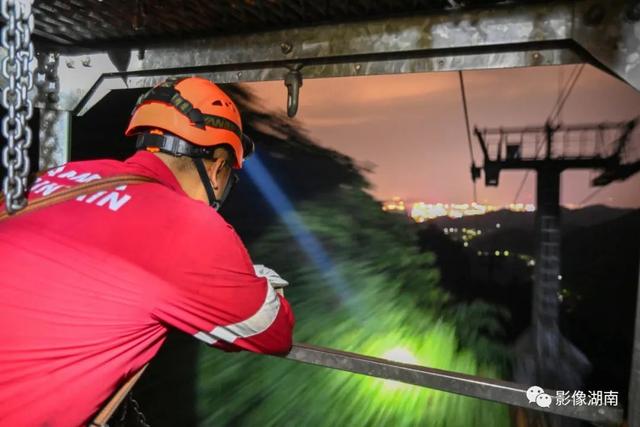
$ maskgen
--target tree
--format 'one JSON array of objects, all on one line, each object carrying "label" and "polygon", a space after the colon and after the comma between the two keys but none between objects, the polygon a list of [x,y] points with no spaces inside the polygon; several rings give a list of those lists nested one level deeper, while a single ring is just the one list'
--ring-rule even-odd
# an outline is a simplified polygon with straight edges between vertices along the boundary
[{"label": "tree", "polygon": [[[438,287],[439,277],[432,254],[421,252],[417,245],[416,230],[406,217],[383,212],[379,203],[367,193],[368,183],[350,159],[315,145],[283,117],[264,116],[251,110],[251,97],[240,91],[235,96],[249,114],[250,131],[261,144],[256,158],[247,163],[249,179],[272,180],[284,197],[269,204],[270,194],[260,194],[261,183],[250,182],[253,193],[243,206],[230,209],[265,212],[267,206],[274,216],[260,233],[254,231],[249,246],[254,261],[271,266],[294,285],[286,292],[297,316],[295,340],[364,354],[472,374],[495,377],[504,366],[504,349],[487,338],[487,332],[495,333],[500,327],[495,310],[485,304],[455,305],[449,296]],[[246,354],[224,354],[203,349],[199,355],[198,395],[198,420],[203,425],[476,425],[508,425],[507,407],[478,400],[300,364],[289,361]],[[498,354],[502,357],[499,363],[492,363],[490,358]],[[256,206],[255,200],[261,196],[266,201]],[[236,227],[242,235],[242,222],[236,221]],[[258,162],[261,176],[255,171]],[[456,332],[464,326],[464,334]]]}]

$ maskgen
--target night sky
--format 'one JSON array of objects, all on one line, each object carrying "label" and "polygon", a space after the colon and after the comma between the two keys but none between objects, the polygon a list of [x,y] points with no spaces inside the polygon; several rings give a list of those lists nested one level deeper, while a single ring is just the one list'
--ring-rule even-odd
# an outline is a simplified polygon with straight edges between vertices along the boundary
[{"label": "night sky", "polygon": [[[397,195],[411,201],[462,203],[474,201],[469,171],[470,159],[458,76],[457,72],[436,73],[305,80],[301,90],[300,107],[296,120],[318,144],[332,148],[353,158],[357,163],[375,167],[369,178],[374,185],[373,195],[382,201]],[[466,71],[464,75],[471,126],[485,127],[542,125],[550,113],[574,66],[555,66],[521,69]],[[591,66],[586,65],[560,116],[562,122],[568,124],[628,120],[640,115],[640,93],[625,83]],[[640,173],[627,181],[610,185],[586,203],[628,207],[640,207]],[[478,202],[502,205],[512,203],[525,172],[502,172],[499,188],[486,188],[483,180],[477,182]],[[572,171],[563,173],[561,203],[576,206],[596,190],[588,183],[597,173],[590,171]],[[286,102],[286,89],[282,82],[249,83],[267,109],[284,113]],[[517,202],[531,203],[535,201],[535,175],[531,173]],[[636,153],[640,156],[640,129],[636,129],[632,138]],[[474,137],[473,147],[477,164],[482,162],[481,151]]]}]

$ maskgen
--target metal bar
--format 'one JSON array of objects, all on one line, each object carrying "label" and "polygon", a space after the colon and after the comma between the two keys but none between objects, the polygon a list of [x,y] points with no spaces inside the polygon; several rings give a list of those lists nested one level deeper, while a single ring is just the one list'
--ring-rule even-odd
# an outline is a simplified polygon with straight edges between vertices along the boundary
[{"label": "metal bar", "polygon": [[[452,13],[428,14],[422,13],[411,16],[367,20],[362,22],[336,23],[220,37],[213,37],[191,40],[186,46],[184,42],[145,44],[147,55],[139,62],[131,64],[130,71],[154,68],[160,61],[177,67],[190,66],[204,61],[210,64],[231,64],[265,62],[284,60],[295,62],[310,58],[391,52],[406,52],[422,49],[434,49],[487,46],[557,40],[570,40],[573,16],[573,1],[564,1],[547,5],[534,4],[489,8],[484,10],[460,11]],[[280,45],[285,41],[293,48],[283,52]],[[171,58],[166,56],[167,49],[172,52]]]},{"label": "metal bar", "polygon": [[[227,82],[281,79],[288,64],[302,64],[303,78],[380,74],[394,74],[448,70],[502,68],[584,62],[579,46],[571,41],[573,18],[573,2],[566,1],[549,5],[537,4],[439,14],[423,14],[414,16],[294,28],[284,30],[191,40],[186,46],[182,41],[157,43],[122,49],[128,59],[123,67],[115,65],[106,48],[103,52],[69,51],[60,58],[59,74],[62,88],[58,105],[61,109],[74,110],[81,99],[100,79],[118,76],[122,78],[148,78],[160,75],[219,73],[224,74]],[[67,63],[80,63],[86,57],[90,58],[91,67],[66,68]]]},{"label": "metal bar", "polygon": [[[415,385],[525,408],[584,420],[604,425],[619,425],[623,418],[623,410],[617,407],[593,406],[564,406],[556,404],[555,391],[545,390],[553,399],[551,406],[546,408],[529,403],[526,393],[528,387],[510,382],[479,377],[436,369],[400,363],[358,354],[304,344],[295,344],[290,352],[285,358],[290,360],[384,379],[393,380]],[[636,349],[640,353],[640,346]]]},{"label": "metal bar", "polygon": [[479,141],[484,157],[486,163],[489,159],[489,154],[488,152],[486,142],[483,133],[480,132],[478,128],[474,128],[474,132]]},{"label": "metal bar", "polygon": [[[555,158],[553,160],[555,166],[562,170],[571,168],[582,169],[602,169],[606,167],[610,158],[586,158],[582,159],[578,158],[565,158],[561,159]],[[499,160],[490,160],[484,163],[486,164],[491,164],[501,169],[539,169],[545,167],[547,164],[547,160],[543,159],[531,160],[515,159]]]},{"label": "metal bar", "polygon": [[628,414],[629,427],[640,427],[640,266],[639,269],[639,274],[637,292],[635,331],[632,353],[632,363],[630,376]]},{"label": "metal bar", "polygon": [[[589,124],[564,125],[557,129],[555,133],[560,133],[568,131],[593,131],[615,129],[619,129],[624,126],[630,126],[630,121],[623,121],[621,122],[603,122],[596,125]],[[539,133],[545,131],[546,127],[544,126],[530,126],[528,127],[511,127],[491,128],[481,129],[482,133],[487,135],[506,134]]]},{"label": "metal bar", "polygon": [[[126,61],[116,64],[106,45],[102,52],[60,47],[68,52],[61,57],[58,73],[61,84],[60,100],[55,108],[74,111],[90,91],[105,79],[114,78],[128,79],[133,88],[149,84],[155,77],[182,74],[208,74],[217,82],[226,83],[283,79],[288,64],[302,64],[303,79],[313,78],[514,67],[572,63],[588,61],[608,66],[622,78],[640,88],[640,56],[637,52],[640,41],[634,30],[638,19],[623,16],[626,9],[624,0],[613,0],[608,13],[602,14],[602,6],[592,0],[577,2],[567,0],[550,4],[529,4],[467,10],[356,22],[327,24],[221,37],[209,37],[190,41],[187,47],[181,40],[120,48]],[[623,38],[625,49],[616,49],[616,34]],[[84,63],[92,65],[72,68],[66,65]]]},{"label": "metal bar", "polygon": [[[559,353],[562,338],[559,328],[559,302],[557,297],[560,286],[561,258],[560,245],[561,226],[559,196],[561,170],[548,166],[537,169],[535,228],[535,256],[534,281],[532,293],[532,341],[534,354],[529,356],[534,362],[529,371],[521,375],[532,380],[538,384],[557,385],[558,379],[562,378],[568,368],[559,362],[561,358]],[[548,126],[547,142],[548,146],[547,158],[549,160],[553,133]],[[516,357],[523,358],[528,356],[517,353]]]},{"label": "metal bar", "polygon": [[[304,79],[411,73],[521,67],[577,63],[581,62],[580,56],[566,48],[545,49],[504,52],[477,53],[459,52],[442,56],[434,55],[435,51],[424,51],[419,55],[415,53],[408,54],[403,58],[394,59],[386,57],[347,57],[335,58],[336,63],[306,63],[300,71]],[[152,87],[170,76],[191,75],[195,74],[219,83],[233,83],[278,80],[283,80],[289,69],[284,65],[264,64],[264,68],[256,68],[246,69],[241,67],[219,66],[211,66],[197,70],[159,70],[153,73],[131,73],[125,76],[115,72],[103,75],[95,74],[97,81],[87,77],[87,73],[92,73],[99,69],[104,69],[102,55],[89,55],[92,68],[60,68],[62,93],[59,104],[61,108],[75,110],[80,116],[86,112],[111,90],[116,89]],[[81,62],[83,56],[78,56],[74,61]],[[130,57],[135,58],[138,54],[134,52]],[[283,98],[286,93],[283,89]]]}]

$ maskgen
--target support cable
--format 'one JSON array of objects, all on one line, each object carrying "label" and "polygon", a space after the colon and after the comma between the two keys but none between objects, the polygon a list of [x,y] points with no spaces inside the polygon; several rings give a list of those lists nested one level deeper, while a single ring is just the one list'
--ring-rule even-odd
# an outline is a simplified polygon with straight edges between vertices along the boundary
[{"label": "support cable", "polygon": [[566,82],[562,78],[559,82],[558,91],[558,96],[554,105],[548,116],[548,121],[554,115],[566,94],[580,66],[576,64],[576,66],[572,68],[570,72]]},{"label": "support cable", "polygon": [[560,99],[554,108],[548,120],[550,123],[556,120],[558,116],[562,110],[565,104],[580,76],[586,64],[582,62],[577,68],[577,72],[574,77],[569,86],[563,98]]},{"label": "support cable", "polygon": [[515,196],[513,200],[513,204],[516,204],[519,197],[524,187],[528,177],[530,171],[531,170],[527,169],[523,178],[520,184]]},{"label": "support cable", "polygon": [[607,187],[603,186],[601,187],[600,187],[594,191],[582,200],[579,204],[579,206],[582,206],[589,201],[598,194],[604,189]]},{"label": "support cable", "polygon": [[[458,71],[460,83],[462,99],[467,135],[468,144],[472,166],[475,169],[476,166],[474,156],[472,145],[470,128],[469,119],[465,89],[463,75],[462,70]],[[477,203],[477,193],[476,180],[472,178],[473,190],[473,197],[474,203]]]},{"label": "support cable", "polygon": [[[514,204],[516,204],[519,197],[524,187],[529,175],[531,171],[530,169],[527,169],[514,198],[513,203]],[[535,155],[537,159],[537,157],[540,151],[540,149],[544,146],[543,142],[538,145],[538,139],[536,136],[536,146],[537,144],[536,153]]]},{"label": "support cable", "polygon": [[[567,81],[567,85],[560,91],[557,101],[548,117],[547,122],[551,123],[557,119],[570,95],[586,64],[584,63],[573,68]],[[515,195],[513,203],[516,203],[524,187],[531,170],[527,170]],[[544,144],[539,144],[536,150],[536,158],[539,153]]]}]

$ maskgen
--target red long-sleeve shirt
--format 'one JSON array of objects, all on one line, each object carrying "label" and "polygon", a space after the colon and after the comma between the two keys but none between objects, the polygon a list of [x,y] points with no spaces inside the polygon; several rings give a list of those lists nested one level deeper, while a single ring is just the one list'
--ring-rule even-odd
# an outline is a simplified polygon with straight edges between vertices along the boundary
[{"label": "red long-sleeve shirt", "polygon": [[283,353],[289,351],[294,319],[288,303],[264,279],[255,276],[251,260],[233,228],[217,213],[203,202],[195,201],[186,196],[171,171],[153,154],[142,151],[124,162],[105,160],[71,163],[46,173],[32,188],[30,198],[40,197],[80,183],[115,175],[134,174],[154,177],[159,183],[133,184],[91,194],[0,222],[0,426],[71,426],[84,424],[124,380],[153,357],[165,339],[168,327],[176,327],[211,345],[227,350],[242,349],[260,353]]}]

